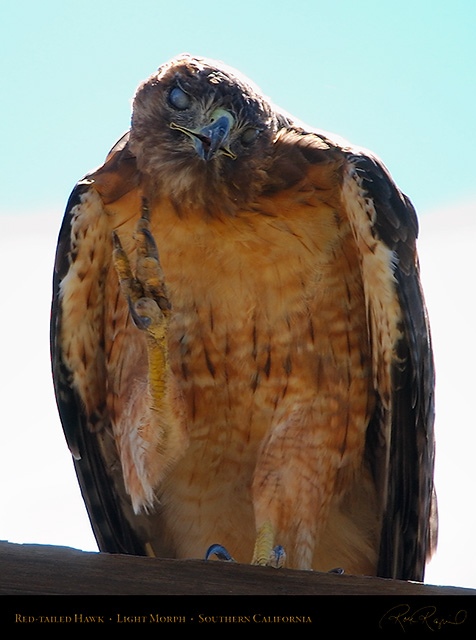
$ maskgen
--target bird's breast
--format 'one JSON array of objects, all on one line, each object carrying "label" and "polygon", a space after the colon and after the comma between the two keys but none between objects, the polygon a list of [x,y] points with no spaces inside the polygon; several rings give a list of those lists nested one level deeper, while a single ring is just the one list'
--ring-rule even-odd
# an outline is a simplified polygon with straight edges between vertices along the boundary
[{"label": "bird's breast", "polygon": [[[153,232],[158,245],[172,307],[169,340],[171,364],[184,393],[193,440],[216,444],[217,457],[231,448],[222,446],[222,439],[233,441],[244,448],[258,444],[273,422],[286,414],[290,407],[309,402],[319,393],[330,394],[332,386],[351,385],[350,377],[364,379],[368,376],[368,339],[359,266],[350,231],[334,209],[322,202],[310,208],[309,203],[294,200],[279,203],[280,215],[276,215],[270,204],[263,200],[262,210],[244,211],[236,217],[207,217],[194,213],[181,218],[163,206],[153,214]],[[216,441],[210,438],[210,429],[221,433]]]}]

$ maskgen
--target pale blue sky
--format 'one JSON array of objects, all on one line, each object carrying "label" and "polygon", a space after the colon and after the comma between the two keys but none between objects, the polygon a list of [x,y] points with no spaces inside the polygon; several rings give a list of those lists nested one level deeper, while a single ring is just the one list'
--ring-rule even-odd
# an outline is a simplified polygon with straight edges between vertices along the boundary
[{"label": "pale blue sky", "polygon": [[0,107],[1,112],[0,195],[0,283],[4,313],[0,314],[0,387],[0,539],[96,549],[56,412],[50,374],[48,332],[53,255],[66,200],[77,179],[102,162],[110,146],[129,127],[130,101],[137,85],[163,62],[183,51],[220,59],[249,76],[278,105],[310,125],[336,133],[381,155],[397,182],[416,204],[421,219],[420,253],[423,280],[432,326],[437,372],[437,482],[440,504],[441,535],[438,554],[427,573],[428,582],[476,587],[476,560],[473,552],[476,521],[471,490],[476,484],[474,458],[476,423],[474,409],[476,343],[466,337],[475,333],[474,252],[476,237],[476,189],[474,168],[476,89],[476,0],[297,0],[291,1],[93,0],[2,0],[0,7]]},{"label": "pale blue sky", "polygon": [[220,59],[249,76],[279,105],[310,125],[334,132],[379,154],[421,211],[475,194],[473,152],[476,141],[475,130],[476,2],[472,0],[320,0],[268,1],[127,0],[47,0],[43,1],[3,0],[0,15],[2,142],[2,212],[21,212],[54,207],[61,210],[72,185],[88,170],[101,163],[109,147],[129,125],[130,100],[138,83],[165,61],[183,51]]}]

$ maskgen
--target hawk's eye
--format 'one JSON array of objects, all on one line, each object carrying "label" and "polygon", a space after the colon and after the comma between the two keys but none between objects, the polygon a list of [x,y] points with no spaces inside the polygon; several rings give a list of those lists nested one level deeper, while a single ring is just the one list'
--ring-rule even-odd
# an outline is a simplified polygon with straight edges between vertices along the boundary
[{"label": "hawk's eye", "polygon": [[259,129],[253,128],[249,128],[245,130],[241,136],[241,141],[244,146],[249,146],[255,142],[259,136],[261,132]]},{"label": "hawk's eye", "polygon": [[190,96],[186,93],[179,87],[174,87],[170,92],[168,98],[170,104],[173,107],[180,110],[185,110],[190,106],[191,100]]}]

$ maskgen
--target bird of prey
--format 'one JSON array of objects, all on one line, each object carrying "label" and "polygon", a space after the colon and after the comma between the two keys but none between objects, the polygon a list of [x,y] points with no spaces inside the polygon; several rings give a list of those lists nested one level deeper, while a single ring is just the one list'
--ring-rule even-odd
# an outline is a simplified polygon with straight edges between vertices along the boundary
[{"label": "bird of prey", "polygon": [[58,409],[100,551],[179,558],[202,558],[216,542],[237,562],[325,571],[341,566],[348,573],[421,580],[436,537],[433,461],[434,378],[431,342],[416,253],[417,221],[414,209],[377,157],[334,136],[304,125],[272,104],[249,80],[220,63],[183,54],[163,65],[138,88],[133,103],[130,129],[110,151],[104,163],[78,182],[70,197],[57,244],[51,326],[52,365]]}]

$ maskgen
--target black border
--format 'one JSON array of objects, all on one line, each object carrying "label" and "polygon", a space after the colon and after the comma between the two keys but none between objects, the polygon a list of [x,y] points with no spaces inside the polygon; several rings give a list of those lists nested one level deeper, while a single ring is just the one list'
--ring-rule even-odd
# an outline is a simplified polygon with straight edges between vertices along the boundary
[{"label": "black border", "polygon": [[170,634],[183,627],[199,628],[207,634],[218,628],[221,635],[228,626],[241,626],[243,631],[252,628],[258,633],[266,629],[272,632],[281,626],[302,637],[313,636],[319,631],[333,632],[339,635],[343,632],[365,632],[374,634],[397,635],[403,638],[429,633],[465,637],[476,630],[476,600],[474,596],[256,596],[54,596],[4,596],[0,597],[0,630],[28,636],[28,632],[37,634],[39,626],[47,627],[49,633],[58,627],[64,635],[72,626],[79,637],[90,628],[103,627],[114,633],[120,628],[141,636],[151,633]]}]

